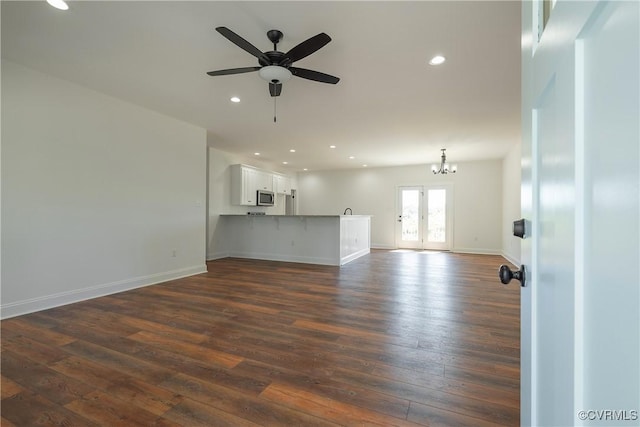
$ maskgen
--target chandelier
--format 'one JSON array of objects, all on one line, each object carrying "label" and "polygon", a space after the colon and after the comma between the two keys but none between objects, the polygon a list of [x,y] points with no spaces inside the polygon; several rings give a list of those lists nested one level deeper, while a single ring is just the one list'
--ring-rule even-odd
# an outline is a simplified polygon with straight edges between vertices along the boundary
[{"label": "chandelier", "polygon": [[453,166],[446,162],[446,156],[445,151],[447,150],[443,148],[442,150],[441,160],[440,164],[432,164],[431,171],[435,174],[440,174],[457,173],[457,165],[453,164]]}]

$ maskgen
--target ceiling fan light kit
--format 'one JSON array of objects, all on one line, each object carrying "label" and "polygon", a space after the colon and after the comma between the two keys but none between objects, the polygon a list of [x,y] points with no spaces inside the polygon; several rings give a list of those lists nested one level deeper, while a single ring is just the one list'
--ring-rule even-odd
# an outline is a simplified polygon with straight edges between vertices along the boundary
[{"label": "ceiling fan light kit", "polygon": [[273,84],[283,83],[287,81],[292,77],[292,73],[287,68],[280,66],[274,65],[265,66],[259,69],[259,73],[260,77],[268,82],[275,83]]}]

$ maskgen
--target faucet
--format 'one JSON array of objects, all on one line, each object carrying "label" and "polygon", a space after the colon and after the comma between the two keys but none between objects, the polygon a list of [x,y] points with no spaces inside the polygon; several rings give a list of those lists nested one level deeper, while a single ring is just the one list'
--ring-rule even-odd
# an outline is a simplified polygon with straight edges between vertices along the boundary
[{"label": "faucet", "polygon": [[352,209],[350,208],[346,208],[344,211],[343,215],[347,215],[347,211],[349,211],[349,214],[352,215]]}]

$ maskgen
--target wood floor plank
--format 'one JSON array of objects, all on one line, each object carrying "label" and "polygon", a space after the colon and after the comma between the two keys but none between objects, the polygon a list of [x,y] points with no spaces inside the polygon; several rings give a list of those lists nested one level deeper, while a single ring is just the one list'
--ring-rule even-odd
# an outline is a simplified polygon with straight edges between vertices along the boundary
[{"label": "wood floor plank", "polygon": [[[250,361],[244,361],[236,369],[246,373],[250,373],[259,378],[263,378],[267,381],[275,381],[299,389],[305,390],[323,397],[343,402],[372,411],[402,419],[406,418],[409,402],[406,398],[385,393],[378,390],[369,390],[358,385],[343,381],[340,377],[332,375],[333,371],[331,367],[333,363],[321,364],[303,372],[284,368],[275,368],[271,365]],[[328,371],[322,369],[323,364],[330,367]],[[314,375],[319,372],[323,372],[326,374]]]},{"label": "wood floor plank", "polygon": [[492,376],[485,374],[482,378],[475,381],[469,378],[462,380],[438,375],[434,375],[429,372],[421,372],[414,370],[401,368],[394,366],[378,363],[371,371],[372,375],[390,379],[414,385],[443,391],[465,397],[474,398],[481,396],[483,400],[516,409],[519,409],[520,402],[519,395],[519,388],[512,385],[503,387],[495,385],[495,380]]},{"label": "wood floor plank", "polygon": [[8,331],[22,335],[44,344],[56,346],[61,346],[69,343],[75,340],[74,338],[54,331],[47,327],[43,327],[35,323],[28,321],[21,317],[9,319],[3,323],[3,332]]},{"label": "wood floor plank", "polygon": [[134,378],[128,378],[128,379],[117,381],[107,387],[106,391],[109,395],[144,409],[156,415],[162,415],[183,401],[183,396],[169,390],[156,386],[150,384]]},{"label": "wood floor plank", "polygon": [[157,364],[150,363],[132,356],[127,353],[80,340],[73,342],[63,347],[69,353],[87,360],[98,363],[107,367],[113,371],[115,378],[120,378],[120,374],[124,373],[152,384],[157,384],[175,373],[173,371]]},{"label": "wood floor plank", "polygon": [[[162,415],[183,401],[183,397],[176,393],[122,373],[116,372],[109,368],[76,356],[72,356],[54,364],[51,368],[68,376],[84,380],[99,387],[110,395],[124,401],[127,401],[136,406],[143,408],[156,415]],[[264,388],[263,384],[260,391]]]},{"label": "wood floor plank", "polygon": [[477,383],[481,383],[491,387],[513,392],[519,392],[520,381],[518,376],[512,375],[497,375],[493,373],[488,373],[484,371],[479,371],[469,367],[450,365],[445,365],[445,377],[455,379]]},{"label": "wood floor plank", "polygon": [[261,395],[261,397],[286,406],[313,414],[321,418],[333,421],[341,425],[357,425],[398,427],[407,426],[415,426],[416,424],[406,421],[401,418],[384,415],[378,412],[361,408],[357,406],[346,404],[336,400],[303,390],[277,383],[268,386]]},{"label": "wood floor plank", "polygon": [[208,363],[217,364],[223,367],[230,368],[234,367],[243,360],[243,358],[227,353],[206,348],[193,344],[172,339],[153,333],[144,331],[140,331],[128,337],[129,339],[151,345],[161,349],[177,351],[194,359],[203,361]]},{"label": "wood floor plank", "polygon": [[[460,427],[496,427],[506,425],[500,424],[485,420],[464,415],[457,412],[454,407],[449,410],[443,410],[439,408],[412,402],[407,419],[419,424],[431,427],[449,427],[453,426]],[[519,422],[515,422],[513,426],[519,425]]]},{"label": "wood floor plank", "polygon": [[[188,330],[173,327],[165,323],[161,323],[153,321],[149,321],[139,317],[135,317],[118,313],[117,311],[111,311],[107,313],[117,321],[143,331],[149,332],[196,344],[205,341],[208,337],[206,334],[194,333]],[[98,310],[102,312],[104,307],[96,308]]]},{"label": "wood floor plank", "polygon": [[76,425],[231,426],[270,425],[331,426],[335,425],[512,426],[519,423],[520,288],[500,286],[496,272],[503,259],[496,256],[426,252],[373,250],[370,254],[340,267],[228,258],[209,262],[206,273],[1,321],[2,403],[0,415],[4,425]]},{"label": "wood floor plank", "polygon": [[167,296],[171,298],[179,297],[182,300],[191,304],[203,305],[212,310],[218,310],[223,309],[226,313],[234,315],[238,312],[251,311],[267,314],[276,314],[281,311],[279,308],[270,307],[262,305],[249,303],[239,302],[219,297],[219,294],[209,294],[201,291],[202,287],[197,287],[201,292],[195,292],[185,296],[184,292],[179,292],[169,289],[158,288],[154,290],[154,294]]},{"label": "wood floor plank", "polygon": [[94,421],[100,425],[104,425],[121,427],[140,426],[140,427],[157,425],[158,416],[146,410],[111,396],[101,391],[95,391],[79,399],[75,400],[65,405],[66,408],[87,419]]},{"label": "wood floor plank", "polygon": [[446,410],[454,406],[459,413],[488,420],[498,420],[506,425],[517,425],[519,421],[519,407],[508,406],[492,401],[493,390],[487,389],[483,390],[486,394],[480,394],[481,389],[476,389],[477,394],[473,395],[457,393],[451,393],[444,387],[428,387],[423,384],[415,385],[393,379],[364,374],[336,367],[334,374],[341,382],[408,400],[412,402],[419,402]]},{"label": "wood floor plank", "polygon": [[24,388],[40,395],[52,402],[63,405],[93,391],[94,387],[59,373],[45,366],[34,363],[30,360],[22,357],[9,351],[2,352],[2,373]]},{"label": "wood floor plank", "polygon": [[46,399],[40,395],[28,392],[24,392],[2,400],[2,416],[17,426],[47,426],[56,427],[60,426],[71,427],[100,427],[96,423],[75,413],[60,405],[54,403]]},{"label": "wood floor plank", "polygon": [[67,353],[62,350],[58,347],[54,345],[43,344],[35,340],[25,336],[19,335],[14,335],[16,336],[3,337],[3,348],[11,351],[35,362],[43,364],[53,363],[66,357],[67,357]]},{"label": "wood floor plank", "polygon": [[258,395],[268,384],[261,380],[239,373],[234,370],[229,369],[216,364],[212,364],[188,357],[181,354],[177,351],[173,352],[168,350],[151,346],[145,346],[140,351],[135,354],[135,357],[142,359],[156,366],[165,368],[174,373],[179,372],[198,378],[214,379],[217,384],[223,385],[239,391],[253,395]]},{"label": "wood floor plank", "polygon": [[279,426],[289,426],[293,425],[306,426],[330,426],[335,424],[309,414],[293,410],[277,404],[270,404],[260,399],[199,379],[182,374],[178,374],[162,383],[162,386],[170,388],[185,396],[223,411],[240,416],[245,419],[262,425]]},{"label": "wood floor plank", "polygon": [[115,382],[132,379],[133,377],[121,372],[115,371],[109,367],[85,358],[72,355],[49,366],[53,370],[67,376],[102,389],[106,389]]},{"label": "wood floor plank", "polygon": [[220,427],[255,427],[263,425],[248,420],[197,401],[185,397],[182,402],[174,407],[163,415],[164,418],[183,426],[194,427],[209,427],[213,426]]},{"label": "wood floor plank", "polygon": [[7,427],[17,427],[16,424],[13,423],[7,419],[3,417],[0,417],[0,426]]},{"label": "wood floor plank", "polygon": [[3,375],[0,375],[0,398],[3,399],[13,396],[19,393],[25,391],[20,385],[8,378]]}]

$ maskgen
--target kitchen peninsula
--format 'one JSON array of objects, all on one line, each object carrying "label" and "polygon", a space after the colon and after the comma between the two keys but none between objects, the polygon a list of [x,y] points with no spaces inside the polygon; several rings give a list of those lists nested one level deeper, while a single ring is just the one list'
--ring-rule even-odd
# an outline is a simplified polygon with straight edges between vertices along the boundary
[{"label": "kitchen peninsula", "polygon": [[340,266],[354,260],[370,252],[370,216],[366,215],[223,215],[220,219],[224,235],[224,249],[228,256],[235,257]]}]

